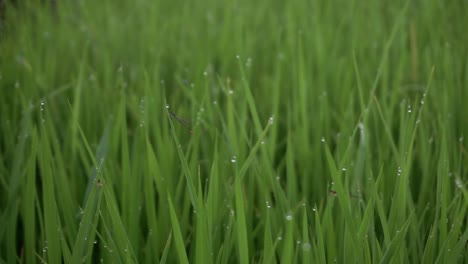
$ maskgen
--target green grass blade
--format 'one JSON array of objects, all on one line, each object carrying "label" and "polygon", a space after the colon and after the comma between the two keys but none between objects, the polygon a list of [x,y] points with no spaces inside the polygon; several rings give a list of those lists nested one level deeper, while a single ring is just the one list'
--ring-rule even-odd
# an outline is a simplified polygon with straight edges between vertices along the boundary
[{"label": "green grass blade", "polygon": [[235,190],[236,212],[236,221],[237,241],[237,245],[239,253],[239,258],[241,263],[249,263],[249,259],[248,246],[249,245],[248,238],[246,219],[245,212],[244,200],[244,196],[241,183],[241,180],[238,176],[235,181]]},{"label": "green grass blade", "polygon": [[162,254],[161,259],[159,263],[163,264],[168,262],[167,261],[167,260],[171,244],[172,240],[172,232],[170,232],[167,241]]},{"label": "green grass blade", "polygon": [[198,200],[196,192],[196,189],[193,181],[193,177],[190,170],[187,160],[180,144],[178,138],[174,129],[172,129],[173,127],[172,119],[168,111],[167,112],[168,120],[169,120],[171,128],[171,132],[176,146],[179,157],[185,177],[187,186],[189,192],[190,198],[193,207],[196,211],[200,210],[198,208]]},{"label": "green grass blade", "polygon": [[264,235],[263,259],[263,263],[265,264],[274,263],[275,255],[275,250],[272,239],[271,225],[270,220],[270,214],[269,210],[267,210],[266,214],[266,219]]},{"label": "green grass blade", "polygon": [[55,192],[56,193],[53,169],[52,170],[53,157],[49,148],[49,139],[47,135],[47,127],[43,126],[41,130],[42,137],[40,137],[41,145],[41,150],[38,154],[39,165],[43,183],[43,194],[45,234],[48,261],[52,263],[58,263],[62,262],[62,255],[59,229],[60,229],[59,213],[57,209],[56,198]]},{"label": "green grass blade", "polygon": [[168,195],[168,199],[170,215],[175,242],[178,259],[179,259],[180,263],[188,264],[189,263],[185,248],[184,241],[180,228],[179,221],[178,221],[176,212],[175,212],[171,198]]}]

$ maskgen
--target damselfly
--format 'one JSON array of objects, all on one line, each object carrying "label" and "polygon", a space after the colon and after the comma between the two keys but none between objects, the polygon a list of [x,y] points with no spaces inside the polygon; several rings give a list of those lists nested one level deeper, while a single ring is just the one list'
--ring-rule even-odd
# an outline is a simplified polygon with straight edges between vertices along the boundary
[{"label": "damselfly", "polygon": [[185,120],[177,116],[174,112],[170,111],[168,111],[168,113],[170,117],[171,118],[176,120],[177,121],[188,130],[191,134],[195,134],[193,130],[192,130],[188,124],[188,121]]}]

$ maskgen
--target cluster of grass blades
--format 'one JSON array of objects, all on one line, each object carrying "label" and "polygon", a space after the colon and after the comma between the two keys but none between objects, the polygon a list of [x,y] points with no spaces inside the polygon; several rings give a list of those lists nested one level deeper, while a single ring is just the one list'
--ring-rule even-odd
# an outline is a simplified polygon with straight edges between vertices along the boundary
[{"label": "cluster of grass blades", "polygon": [[468,22],[465,3],[450,3],[410,1],[379,2],[341,1],[249,1],[245,0],[189,2],[183,1],[97,1],[59,1],[51,5],[34,1],[0,1],[0,224],[0,263],[369,263],[465,263],[468,259],[468,228],[467,151],[464,136],[468,135],[467,111],[468,41],[464,27]]}]

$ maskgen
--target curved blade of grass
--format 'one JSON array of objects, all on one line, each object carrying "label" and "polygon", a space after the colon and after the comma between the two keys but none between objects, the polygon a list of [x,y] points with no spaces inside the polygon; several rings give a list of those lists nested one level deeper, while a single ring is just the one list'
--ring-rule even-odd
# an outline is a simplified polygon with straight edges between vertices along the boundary
[{"label": "curved blade of grass", "polygon": [[184,241],[180,228],[179,221],[178,221],[176,212],[175,212],[171,198],[168,195],[168,201],[172,226],[172,230],[173,230],[176,248],[178,258],[179,258],[180,263],[187,264],[189,263],[186,252],[185,248]]},{"label": "curved blade of grass", "polygon": [[80,225],[73,249],[73,254],[71,260],[72,263],[81,263],[87,260],[89,261],[92,254],[96,232],[99,216],[99,211],[101,200],[101,192],[100,187],[95,183],[94,186],[91,190],[85,206],[83,212],[82,218],[80,222]]},{"label": "curved blade of grass", "polygon": [[248,246],[248,238],[246,221],[245,214],[245,210],[243,194],[241,180],[238,176],[235,181],[235,190],[236,212],[236,218],[237,236],[238,242],[239,258],[241,263],[249,263]]},{"label": "curved blade of grass", "polygon": [[269,121],[265,128],[254,146],[251,150],[247,158],[239,171],[235,180],[235,190],[236,212],[236,221],[237,231],[238,245],[239,255],[241,263],[249,263],[248,246],[248,240],[244,201],[242,187],[242,180],[255,157],[255,155],[261,145],[261,141],[266,135],[271,124]]},{"label": "curved blade of grass", "polygon": [[365,236],[368,231],[370,223],[374,216],[374,203],[373,199],[371,199],[368,202],[364,215],[361,221],[361,224],[359,228],[358,235],[358,239],[364,239]]},{"label": "curved blade of grass", "polygon": [[108,223],[107,225],[109,229],[108,235],[113,240],[115,244],[118,257],[119,260],[124,263],[136,263],[137,261],[136,257],[134,253],[132,245],[129,240],[128,236],[119,213],[116,201],[114,195],[108,186],[112,186],[112,185],[109,179],[106,179],[102,188],[103,192],[103,198],[105,202],[102,211],[104,211],[111,221],[110,226]]},{"label": "curved blade of grass", "polygon": [[248,156],[239,171],[238,175],[242,180],[245,175],[255,157],[255,155],[262,144],[262,141],[266,136],[270,127],[273,123],[269,122],[268,123],[262,133],[261,133],[259,138],[255,144],[250,151]]},{"label": "curved blade of grass", "polygon": [[167,259],[169,252],[172,240],[172,232],[170,232],[165,246],[163,252],[162,256],[161,257],[160,263],[163,264],[167,263]]},{"label": "curved blade of grass", "polygon": [[391,262],[392,258],[396,253],[399,247],[400,248],[404,243],[404,239],[406,235],[408,228],[410,224],[410,220],[407,220],[403,227],[402,226],[402,230],[398,231],[393,239],[388,246],[387,250],[385,252],[383,257],[380,262],[380,264],[386,264]]},{"label": "curved blade of grass", "polygon": [[325,244],[324,231],[321,223],[319,214],[318,210],[315,205],[315,212],[314,210],[315,216],[315,226],[317,249],[316,248],[317,254],[317,260],[321,263],[327,263],[326,260],[326,253]]},{"label": "curved blade of grass", "polygon": [[239,66],[241,73],[241,77],[244,90],[249,109],[251,113],[254,122],[255,130],[256,128],[258,134],[260,135],[262,129],[260,120],[256,106],[255,101],[253,97],[251,89],[246,76],[244,68],[240,59],[239,57],[238,59]]},{"label": "curved blade of grass", "polygon": [[47,124],[41,128],[41,144],[38,157],[40,171],[43,183],[43,194],[44,214],[45,236],[49,250],[47,250],[48,261],[51,263],[61,263],[62,259],[60,235],[58,227],[60,227],[59,214],[57,208],[55,190],[55,182],[53,178],[53,171],[52,165],[54,159],[50,149],[50,144],[47,132]]},{"label": "curved blade of grass", "polygon": [[[83,209],[83,214],[80,223],[80,225],[73,249],[72,260],[73,263],[83,262],[87,259],[89,260],[92,254],[92,250],[98,222],[101,198],[101,182],[98,183],[98,177],[105,158],[107,153],[108,145],[109,130],[107,126],[102,136],[96,154],[96,158],[92,155],[92,160],[97,160],[101,162],[94,167],[88,180],[88,183],[84,197]],[[81,134],[83,139],[83,144],[90,148],[89,144],[83,134]]]},{"label": "curved blade of grass", "polygon": [[36,263],[36,258],[34,255],[36,240],[36,224],[37,218],[35,211],[35,200],[37,196],[36,187],[36,172],[37,168],[36,161],[37,153],[38,137],[36,128],[33,128],[30,156],[26,165],[27,169],[25,183],[24,192],[23,196],[24,202],[23,211],[24,217],[27,221],[24,226],[25,240],[25,263]]},{"label": "curved blade of grass", "polygon": [[24,162],[27,144],[27,137],[26,137],[31,125],[31,116],[28,111],[23,114],[20,122],[21,126],[19,135],[19,139],[14,148],[13,160],[13,165],[9,176],[8,193],[8,199],[4,211],[0,213],[0,221],[3,223],[8,223],[9,228],[0,228],[0,240],[8,241],[6,244],[6,255],[8,262],[15,262],[15,245],[17,244],[15,232],[17,223],[18,211],[18,201],[17,197],[21,187],[22,176],[21,173],[21,167]]},{"label": "curved blade of grass", "polygon": [[348,191],[345,190],[342,180],[338,171],[336,168],[336,164],[334,158],[331,153],[329,147],[325,143],[325,150],[326,158],[330,172],[331,177],[334,183],[334,187],[336,191],[339,202],[343,212],[345,214],[346,222],[349,226],[351,230],[356,230],[355,227],[354,217],[352,216],[351,209],[351,204],[349,198]]},{"label": "curved blade of grass", "polygon": [[212,263],[212,259],[210,256],[210,252],[212,248],[207,226],[208,223],[206,209],[203,202],[203,195],[201,179],[200,174],[198,177],[198,201],[199,207],[198,205],[199,210],[197,211],[196,230],[196,245],[195,247],[196,263],[202,263],[207,264]]},{"label": "curved blade of grass", "polygon": [[177,150],[182,167],[185,177],[192,205],[196,212],[197,210],[198,212],[198,204],[197,202],[198,200],[195,186],[193,182],[193,178],[189,168],[188,163],[181,146],[179,142],[178,138],[173,127],[172,119],[169,111],[166,109],[167,114],[169,122],[170,122],[171,131]]},{"label": "curved blade of grass", "polygon": [[[91,190],[95,185],[97,181],[98,177],[99,171],[102,167],[106,157],[109,145],[108,140],[109,142],[109,126],[107,126],[104,131],[97,149],[96,154],[91,156],[92,159],[95,163],[95,167],[92,168],[91,174],[89,178],[84,197],[83,204],[83,208],[86,206],[88,197],[89,197]],[[82,135],[83,143],[87,149],[91,149],[87,140],[83,132],[80,127],[81,137]]]},{"label": "curved blade of grass", "polygon": [[268,264],[273,263],[274,258],[275,254],[275,250],[272,239],[271,227],[270,218],[270,212],[268,209],[266,212],[266,216],[265,231],[264,237],[263,258],[263,262],[264,264]]}]

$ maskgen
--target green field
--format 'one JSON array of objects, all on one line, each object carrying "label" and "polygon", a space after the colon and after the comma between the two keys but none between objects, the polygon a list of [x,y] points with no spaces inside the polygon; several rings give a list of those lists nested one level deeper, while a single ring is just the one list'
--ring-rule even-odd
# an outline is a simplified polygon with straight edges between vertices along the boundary
[{"label": "green field", "polygon": [[394,263],[468,263],[468,149],[468,53],[468,1],[381,1],[335,0],[255,1],[245,0],[163,1],[151,0],[3,1],[0,15],[0,263]]}]

